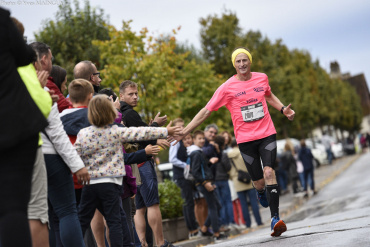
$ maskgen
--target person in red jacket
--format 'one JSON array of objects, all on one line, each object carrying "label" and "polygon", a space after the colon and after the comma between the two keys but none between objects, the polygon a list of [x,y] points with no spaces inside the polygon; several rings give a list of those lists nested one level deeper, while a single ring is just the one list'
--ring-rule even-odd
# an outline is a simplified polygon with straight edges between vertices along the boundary
[{"label": "person in red jacket", "polygon": [[[67,71],[63,68],[57,65],[53,65],[52,68],[50,75],[53,79],[54,83],[58,88],[62,94],[67,90],[66,84],[67,82]],[[68,101],[70,100],[68,99],[67,99]]]},{"label": "person in red jacket", "polygon": [[[52,70],[52,60],[54,60],[49,57],[53,58],[52,55],[51,48],[47,45],[41,42],[34,42],[29,45],[38,53],[41,69],[39,66],[35,66],[37,71],[43,70],[47,71],[50,75]],[[58,111],[61,112],[66,109],[72,107],[72,103],[67,99],[65,98],[63,94],[54,81],[53,77],[49,76],[48,79],[46,86],[50,91],[51,92],[53,91],[55,96],[56,94],[58,97],[57,106],[58,104]]]}]

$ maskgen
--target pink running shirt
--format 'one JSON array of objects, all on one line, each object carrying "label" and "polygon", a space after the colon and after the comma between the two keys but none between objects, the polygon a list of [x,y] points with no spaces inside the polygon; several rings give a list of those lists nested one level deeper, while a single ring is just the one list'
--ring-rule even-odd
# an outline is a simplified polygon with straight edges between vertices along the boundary
[{"label": "pink running shirt", "polygon": [[234,133],[238,144],[252,141],[264,138],[277,133],[268,110],[268,107],[265,99],[265,95],[271,95],[271,89],[269,84],[267,75],[263,73],[253,72],[250,80],[246,81],[239,81],[235,75],[229,79],[218,88],[206,106],[209,111],[216,111],[221,107],[225,105],[228,110],[230,111],[234,128]]}]

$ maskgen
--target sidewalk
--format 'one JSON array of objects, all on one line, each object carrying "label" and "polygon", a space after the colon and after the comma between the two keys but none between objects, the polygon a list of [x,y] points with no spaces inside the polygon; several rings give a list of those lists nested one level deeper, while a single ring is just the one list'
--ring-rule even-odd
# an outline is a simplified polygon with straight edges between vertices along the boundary
[{"label": "sidewalk", "polygon": [[[319,194],[321,189],[337,177],[341,173],[347,169],[351,164],[361,156],[361,154],[357,154],[355,155],[345,156],[334,161],[332,165],[323,165],[318,168],[316,168],[314,173],[315,179],[315,184],[316,190]],[[288,216],[290,215],[309,199],[303,197],[305,193],[299,193],[293,196],[292,190],[290,184],[290,193],[280,196],[280,218],[285,220],[288,224],[289,220]],[[192,240],[188,240],[174,243],[176,245],[184,247],[190,247],[203,246],[209,244],[213,241],[211,237],[203,237],[201,238]],[[260,226],[258,229],[251,212],[252,226],[250,230],[246,230],[241,232],[237,230],[230,231],[229,238],[233,238],[238,236],[247,234],[250,232],[261,228]],[[268,233],[270,230],[270,212],[269,208],[260,207],[260,211],[262,219],[264,223],[264,227],[268,228]]]}]

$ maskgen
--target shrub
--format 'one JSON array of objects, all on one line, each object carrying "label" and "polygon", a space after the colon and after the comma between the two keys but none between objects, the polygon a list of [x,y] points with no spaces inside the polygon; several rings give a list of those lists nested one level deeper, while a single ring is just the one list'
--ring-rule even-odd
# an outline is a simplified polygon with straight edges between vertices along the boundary
[{"label": "shrub", "polygon": [[183,200],[181,196],[181,191],[174,182],[167,179],[166,178],[164,182],[158,185],[159,189],[160,209],[162,216],[163,219],[168,219],[175,218],[183,216],[182,208]]}]

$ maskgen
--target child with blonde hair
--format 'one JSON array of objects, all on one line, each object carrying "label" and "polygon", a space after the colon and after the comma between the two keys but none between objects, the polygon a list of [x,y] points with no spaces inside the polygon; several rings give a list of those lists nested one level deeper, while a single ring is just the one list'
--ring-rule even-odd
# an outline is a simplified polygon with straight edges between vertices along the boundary
[{"label": "child with blonde hair", "polygon": [[167,128],[141,127],[136,128],[132,127],[129,128],[112,125],[116,116],[116,111],[107,96],[101,95],[97,95],[90,101],[88,109],[88,118],[91,126],[80,130],[75,143],[75,147],[85,164],[91,177],[90,185],[83,188],[79,210],[79,214],[82,231],[85,232],[89,225],[94,215],[96,209],[100,210],[105,218],[110,231],[110,236],[111,246],[122,246],[124,236],[121,217],[124,215],[120,198],[122,179],[125,174],[124,162],[122,146],[124,142],[136,142],[146,140],[153,140],[161,138],[165,138],[169,135],[178,134],[178,127],[171,127],[171,121]]}]

